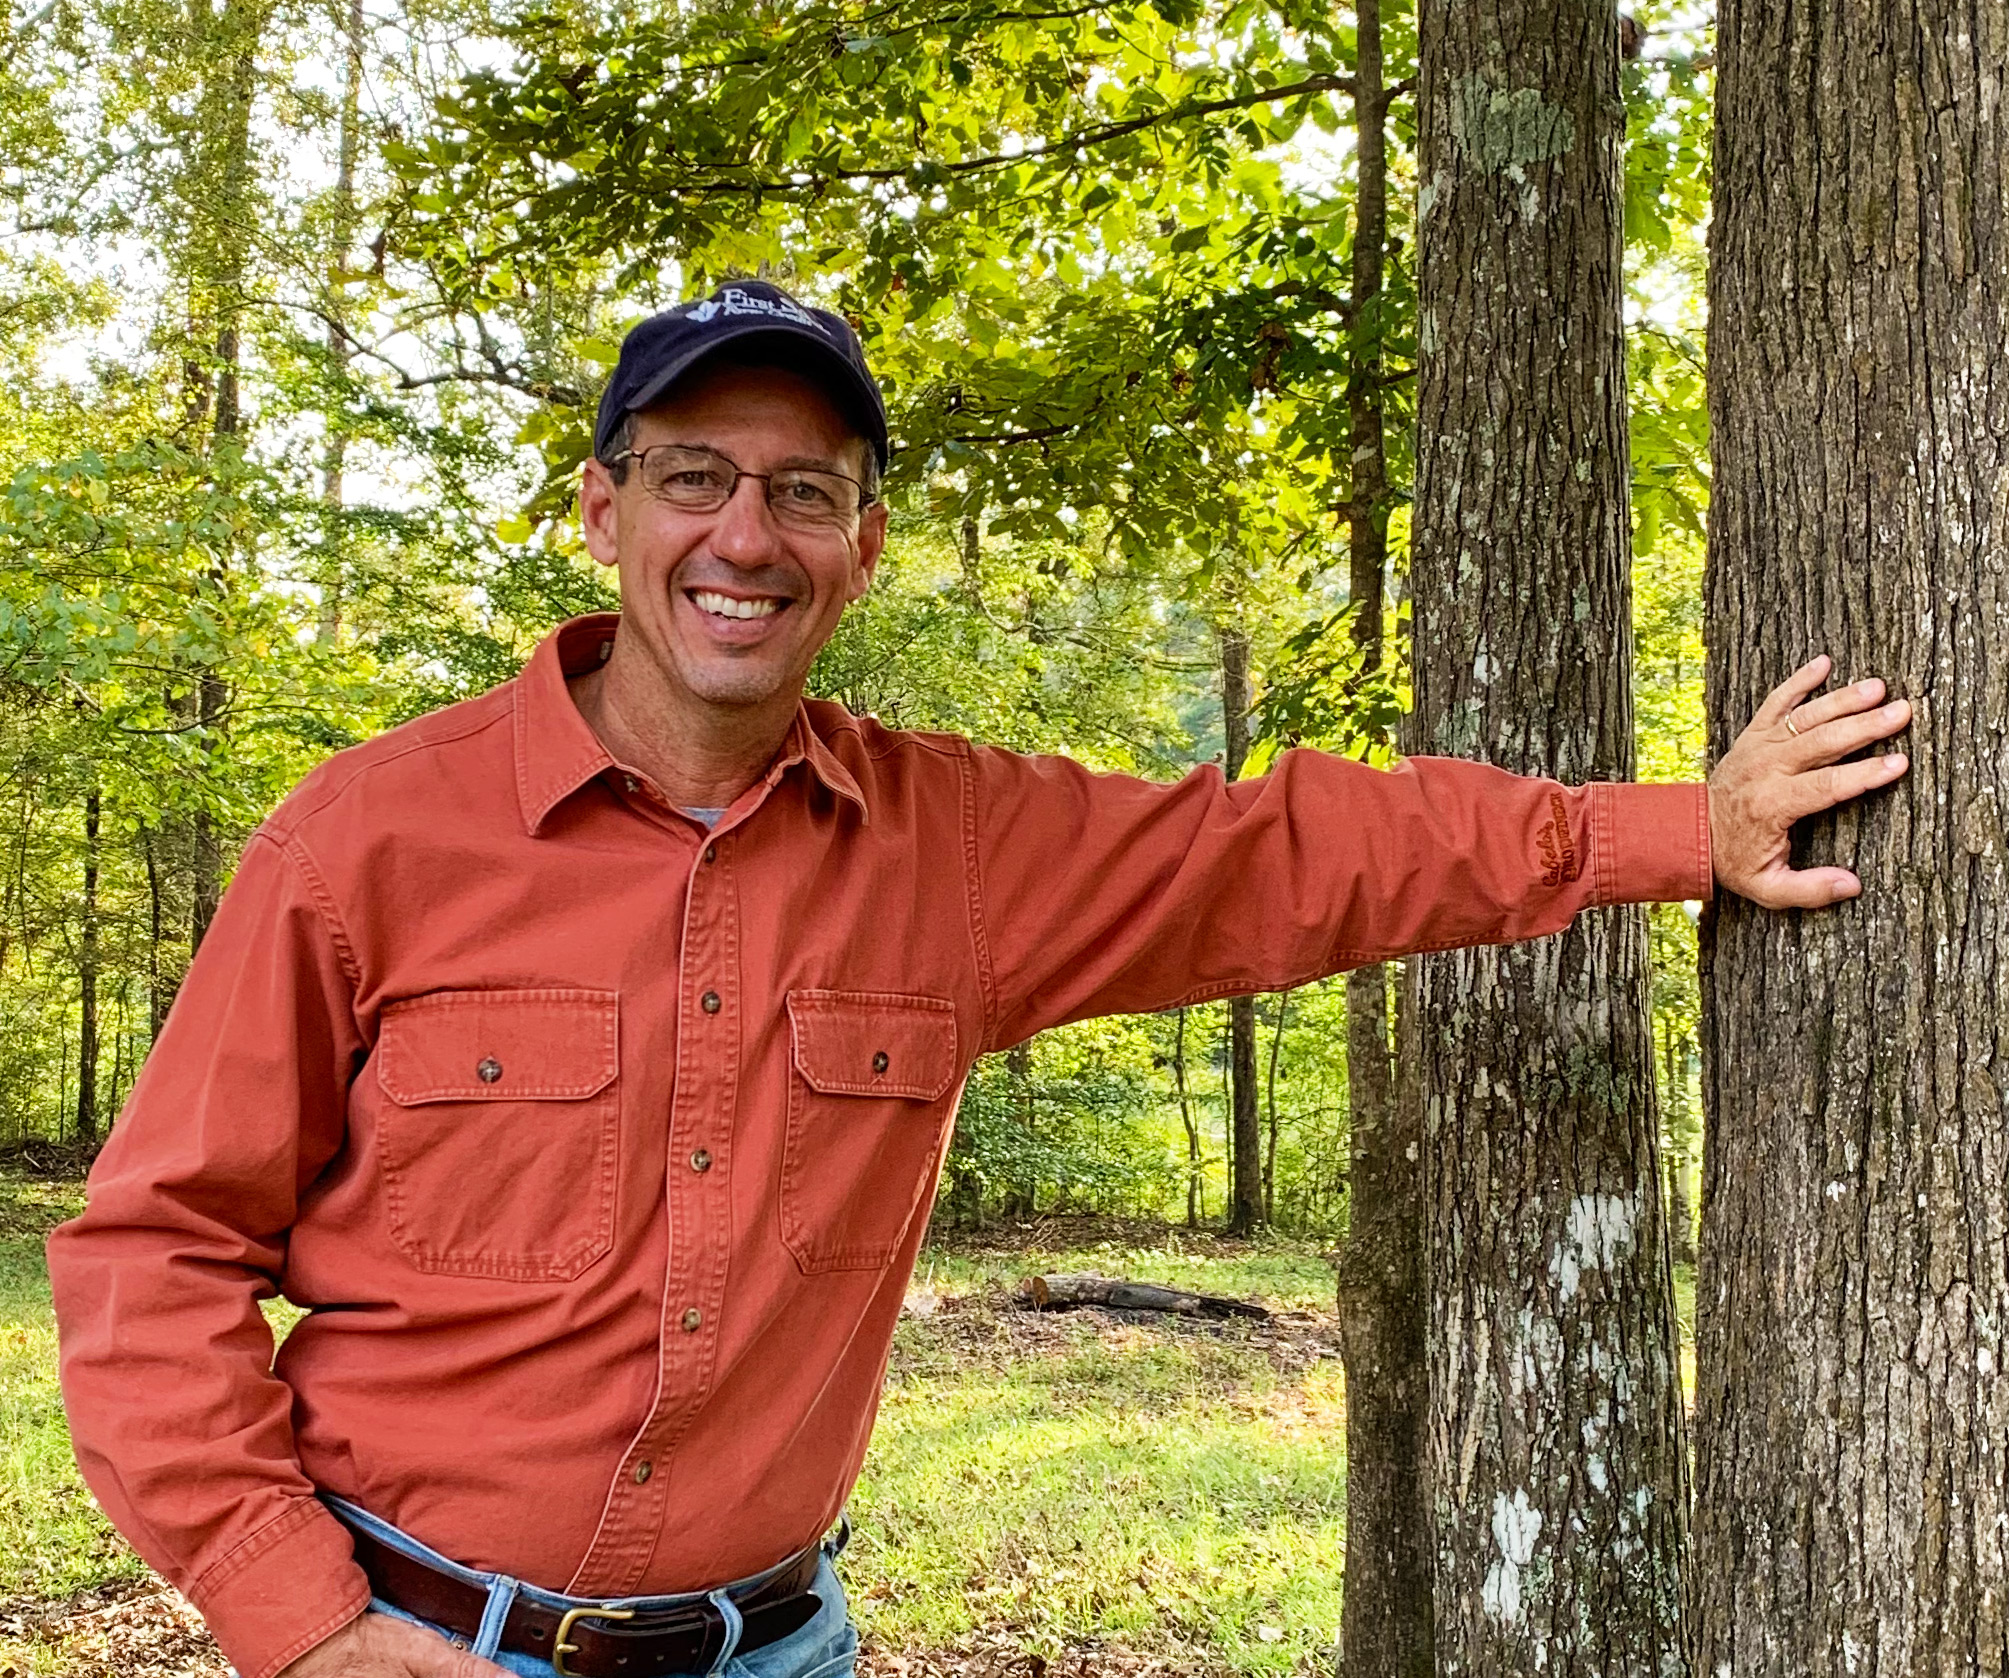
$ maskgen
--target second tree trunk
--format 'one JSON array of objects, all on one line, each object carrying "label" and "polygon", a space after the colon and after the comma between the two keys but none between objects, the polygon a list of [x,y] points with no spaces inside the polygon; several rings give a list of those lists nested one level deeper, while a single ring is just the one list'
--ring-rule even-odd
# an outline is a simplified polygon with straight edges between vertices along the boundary
[{"label": "second tree trunk", "polygon": [[[1429,1230],[1431,1398],[1427,1463],[1436,1529],[1436,1655],[1441,1675],[1662,1678],[1681,1671],[1679,1614],[1685,1490],[1667,1232],[1660,1194],[1644,917],[1629,909],[1587,913],[1565,934],[1513,949],[1457,952],[1414,963]],[[1628,455],[1622,326],[1619,32],[1616,12],[1591,0],[1495,0],[1422,8],[1419,451],[1413,534],[1415,704],[1411,748],[1579,782],[1631,777]]]}]

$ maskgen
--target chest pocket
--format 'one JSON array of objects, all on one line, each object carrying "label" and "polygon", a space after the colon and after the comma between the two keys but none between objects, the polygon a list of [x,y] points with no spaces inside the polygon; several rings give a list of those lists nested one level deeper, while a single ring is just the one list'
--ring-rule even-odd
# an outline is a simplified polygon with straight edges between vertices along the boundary
[{"label": "chest pocket", "polygon": [[377,1133],[392,1238],[406,1257],[423,1272],[532,1281],[573,1279],[611,1249],[619,1139],[618,996],[608,991],[554,989],[442,991],[391,1004],[383,1013],[376,1055],[377,1084],[385,1097]]},{"label": "chest pocket", "polygon": [[934,1183],[958,1067],[954,1006],[945,1000],[889,993],[797,990],[787,993],[792,1062],[780,1201],[782,1238],[804,1273],[883,1268],[892,1258]]}]

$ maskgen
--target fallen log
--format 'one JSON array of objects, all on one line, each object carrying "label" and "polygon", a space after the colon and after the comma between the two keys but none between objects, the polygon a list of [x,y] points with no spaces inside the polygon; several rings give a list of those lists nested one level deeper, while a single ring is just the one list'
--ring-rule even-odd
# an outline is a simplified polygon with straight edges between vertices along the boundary
[{"label": "fallen log", "polygon": [[1271,1314],[1266,1308],[1241,1300],[1091,1274],[1031,1275],[1019,1284],[1018,1296],[1023,1307],[1038,1310],[1064,1310],[1087,1306],[1104,1306],[1118,1309],[1156,1311],[1189,1317],[1220,1319],[1239,1317],[1268,1320]]}]

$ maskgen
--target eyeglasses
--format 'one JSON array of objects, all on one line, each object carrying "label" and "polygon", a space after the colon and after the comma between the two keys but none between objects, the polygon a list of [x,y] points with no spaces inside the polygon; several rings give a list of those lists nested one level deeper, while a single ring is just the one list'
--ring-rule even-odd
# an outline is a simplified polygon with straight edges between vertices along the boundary
[{"label": "eyeglasses", "polygon": [[639,463],[642,485],[649,494],[680,510],[701,513],[718,511],[728,503],[742,478],[764,483],[767,504],[779,524],[816,532],[846,527],[875,499],[858,481],[839,473],[813,469],[787,468],[768,474],[747,472],[715,450],[664,443],[640,450],[626,449],[604,463],[611,466],[631,457]]}]

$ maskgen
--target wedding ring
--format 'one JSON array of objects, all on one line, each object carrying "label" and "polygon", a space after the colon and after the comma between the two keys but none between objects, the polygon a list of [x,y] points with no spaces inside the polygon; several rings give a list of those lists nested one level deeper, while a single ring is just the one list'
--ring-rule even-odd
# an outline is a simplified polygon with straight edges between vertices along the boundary
[{"label": "wedding ring", "polygon": [[1800,738],[1800,731],[1795,724],[1790,712],[1784,720],[1789,733],[1796,738]]}]

